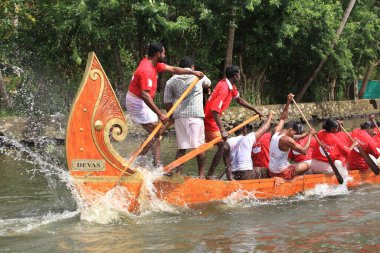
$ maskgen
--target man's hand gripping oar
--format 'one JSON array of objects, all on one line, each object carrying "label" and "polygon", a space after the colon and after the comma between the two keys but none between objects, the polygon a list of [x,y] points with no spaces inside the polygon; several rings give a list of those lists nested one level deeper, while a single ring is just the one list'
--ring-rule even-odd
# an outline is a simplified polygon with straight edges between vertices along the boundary
[{"label": "man's hand gripping oar", "polygon": [[[345,181],[336,167],[329,154],[321,142],[318,138],[316,134],[314,136],[317,141],[322,149],[322,150],[324,153],[324,154],[328,160],[329,163],[332,168],[335,175],[339,183],[341,184]],[[295,106],[296,106],[302,117],[309,127],[310,129],[312,128],[310,124],[294,99],[293,98],[293,102]]]}]

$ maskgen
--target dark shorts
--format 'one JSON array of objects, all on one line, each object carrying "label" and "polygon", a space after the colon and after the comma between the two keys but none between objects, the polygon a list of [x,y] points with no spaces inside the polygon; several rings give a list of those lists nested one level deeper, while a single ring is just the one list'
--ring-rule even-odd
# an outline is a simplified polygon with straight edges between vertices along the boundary
[{"label": "dark shorts", "polygon": [[261,167],[256,167],[252,170],[238,171],[232,172],[234,180],[243,180],[256,179],[269,178],[269,171],[267,168]]}]

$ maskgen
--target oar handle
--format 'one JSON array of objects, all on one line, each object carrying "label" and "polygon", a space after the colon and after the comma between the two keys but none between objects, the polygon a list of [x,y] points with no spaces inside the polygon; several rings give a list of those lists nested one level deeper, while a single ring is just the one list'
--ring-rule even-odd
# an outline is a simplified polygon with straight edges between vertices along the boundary
[{"label": "oar handle", "polygon": [[293,97],[292,99],[293,103],[296,107],[300,113],[302,117],[307,124],[310,129],[312,128],[309,122],[298,105],[294,99]]},{"label": "oar handle", "polygon": [[340,127],[343,131],[350,139],[354,144],[355,141],[352,136],[348,133],[341,123],[340,122]]},{"label": "oar handle", "polygon": [[378,131],[380,132],[379,126],[378,126],[376,122],[372,117],[371,120],[374,124]]}]

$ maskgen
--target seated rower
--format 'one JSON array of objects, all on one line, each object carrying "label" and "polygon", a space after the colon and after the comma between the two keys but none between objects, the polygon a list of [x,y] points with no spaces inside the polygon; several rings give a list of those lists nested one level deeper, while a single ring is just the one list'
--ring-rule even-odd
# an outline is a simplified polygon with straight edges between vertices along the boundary
[{"label": "seated rower", "polygon": [[[361,146],[364,151],[369,154],[371,158],[375,161],[376,164],[379,164],[379,161],[375,158],[379,158],[380,154],[380,145],[371,137],[375,135],[374,129],[375,127],[374,122],[368,121],[360,124],[360,129],[358,128],[353,131],[352,134],[353,139],[357,141]],[[348,170],[368,170],[369,166],[364,159],[360,154],[358,149],[356,148],[351,150],[348,160]]]},{"label": "seated rower", "polygon": [[[318,132],[317,136],[330,156],[340,173],[344,175],[348,173],[344,162],[346,158],[352,149],[357,143],[353,143],[350,147],[345,146],[343,142],[339,138],[336,134],[339,130],[339,126],[338,121],[331,119],[327,119],[324,123],[322,127],[323,129]],[[310,167],[313,173],[334,174],[333,170],[326,156],[321,148],[317,142],[313,148],[311,164]]]},{"label": "seated rower", "polygon": [[[302,154],[292,149],[290,150],[288,158],[296,163],[299,163],[304,162],[310,165],[311,163],[311,158],[314,145],[315,147],[316,140],[315,138],[311,138],[311,142],[308,149],[306,154]],[[306,132],[302,123],[296,123],[295,127],[296,129],[296,135],[293,136],[293,140],[294,138],[296,142],[297,143],[302,146],[305,146],[308,140],[308,136]]]},{"label": "seated rower", "polygon": [[253,163],[255,174],[256,172],[256,178],[268,178],[269,176],[269,169],[268,171],[269,163],[269,150],[270,140],[272,136],[272,131],[276,124],[272,123],[271,123],[269,128],[261,137],[257,138],[255,143],[253,144],[252,149],[251,155]]},{"label": "seated rower", "polygon": [[251,156],[251,152],[252,146],[258,138],[264,134],[269,128],[272,117],[272,112],[270,112],[266,121],[256,132],[252,132],[247,135],[247,128],[245,127],[240,131],[239,136],[233,137],[227,140],[229,147],[228,151],[230,155],[230,161],[227,161],[227,165],[231,165],[227,167],[227,177],[228,179],[232,177],[236,180],[243,180],[254,179],[258,178],[258,177],[253,169],[253,165]]},{"label": "seated rower", "polygon": [[279,123],[275,128],[270,144],[270,148],[269,153],[270,157],[269,166],[269,173],[271,177],[280,177],[286,179],[291,179],[298,175],[302,174],[309,170],[309,164],[304,162],[293,164],[288,163],[288,153],[290,149],[292,149],[302,154],[306,155],[308,149],[310,145],[311,139],[313,134],[315,134],[315,129],[310,129],[307,142],[305,146],[302,146],[295,142],[293,137],[296,132],[296,122],[289,122],[285,123],[285,119],[287,118],[288,114],[288,109],[291,102],[294,96],[293,94],[289,94],[287,98],[287,102],[285,106],[284,110],[281,114]]}]

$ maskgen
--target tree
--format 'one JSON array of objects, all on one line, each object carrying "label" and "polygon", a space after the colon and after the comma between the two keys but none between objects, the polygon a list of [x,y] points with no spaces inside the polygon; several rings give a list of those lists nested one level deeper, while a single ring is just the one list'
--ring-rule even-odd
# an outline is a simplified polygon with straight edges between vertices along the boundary
[{"label": "tree", "polygon": [[[320,61],[317,67],[312,74],[308,79],[302,88],[300,92],[296,95],[295,99],[298,103],[301,100],[305,92],[309,87],[316,77],[321,70],[327,59],[327,57]],[[336,40],[338,40],[344,28],[352,10],[355,4],[356,0],[350,0],[350,1],[345,11],[339,27],[336,33],[336,38],[331,44],[329,49],[333,49],[336,43]]]}]

